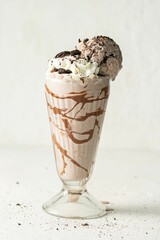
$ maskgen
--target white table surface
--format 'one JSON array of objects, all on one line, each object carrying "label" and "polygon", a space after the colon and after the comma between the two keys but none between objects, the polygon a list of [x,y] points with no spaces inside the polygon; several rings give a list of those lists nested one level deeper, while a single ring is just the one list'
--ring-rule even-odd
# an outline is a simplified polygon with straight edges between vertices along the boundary
[{"label": "white table surface", "polygon": [[[139,240],[143,239],[160,240],[160,152],[153,151],[105,150],[99,148],[97,159],[94,171],[88,186],[88,190],[100,200],[111,202],[107,205],[109,210],[106,216],[100,219],[88,220],[72,220],[57,218],[49,215],[42,211],[41,205],[59,191],[61,187],[61,182],[57,175],[54,162],[52,148],[50,147],[15,147],[0,147],[0,240],[50,240],[54,239],[59,240],[68,239],[81,240],[90,239],[94,240],[101,239],[127,240],[132,239]],[[87,222],[90,226],[82,226]]]}]

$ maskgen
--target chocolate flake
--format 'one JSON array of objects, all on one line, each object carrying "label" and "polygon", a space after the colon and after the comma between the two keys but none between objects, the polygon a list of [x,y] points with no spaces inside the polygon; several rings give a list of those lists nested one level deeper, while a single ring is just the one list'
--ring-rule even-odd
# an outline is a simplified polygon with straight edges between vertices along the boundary
[{"label": "chocolate flake", "polygon": [[63,51],[59,53],[54,57],[56,58],[60,58],[70,55],[70,51]]},{"label": "chocolate flake", "polygon": [[21,226],[21,223],[18,223],[19,226]]},{"label": "chocolate flake", "polygon": [[16,206],[21,206],[21,204],[19,203],[17,203]]},{"label": "chocolate flake", "polygon": [[87,60],[89,63],[90,60],[90,56],[88,54],[87,56]]},{"label": "chocolate flake", "polygon": [[73,72],[71,70],[67,70],[62,68],[59,68],[58,71],[59,74],[68,74]]},{"label": "chocolate flake", "polygon": [[78,39],[79,44],[81,41],[81,39]]},{"label": "chocolate flake", "polygon": [[81,53],[81,51],[77,50],[72,50],[70,53],[71,56],[80,55]]},{"label": "chocolate flake", "polygon": [[105,56],[103,59],[102,63],[106,63],[106,62],[108,58],[108,56]]},{"label": "chocolate flake", "polygon": [[108,56],[109,57],[115,57],[115,53],[114,55],[113,53]]},{"label": "chocolate flake", "polygon": [[104,77],[106,75],[101,74],[103,73],[98,73],[97,76],[101,76]]},{"label": "chocolate flake", "polygon": [[87,38],[83,40],[84,43],[88,41],[90,39]]}]

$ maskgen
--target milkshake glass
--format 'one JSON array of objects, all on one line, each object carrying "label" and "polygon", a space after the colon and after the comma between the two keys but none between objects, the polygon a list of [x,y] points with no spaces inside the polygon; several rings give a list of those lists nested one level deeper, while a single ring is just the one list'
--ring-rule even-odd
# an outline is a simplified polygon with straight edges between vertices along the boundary
[{"label": "milkshake glass", "polygon": [[45,92],[49,118],[51,133],[54,149],[55,160],[58,174],[63,184],[62,190],[55,196],[53,198],[43,205],[43,209],[49,214],[61,217],[72,218],[78,218],[83,219],[99,217],[107,213],[104,205],[87,192],[86,185],[92,173],[101,132],[110,88],[110,79],[108,75],[104,76],[81,77],[77,79],[69,76],[70,72],[64,71],[58,73],[57,69],[46,75],[45,88]]}]

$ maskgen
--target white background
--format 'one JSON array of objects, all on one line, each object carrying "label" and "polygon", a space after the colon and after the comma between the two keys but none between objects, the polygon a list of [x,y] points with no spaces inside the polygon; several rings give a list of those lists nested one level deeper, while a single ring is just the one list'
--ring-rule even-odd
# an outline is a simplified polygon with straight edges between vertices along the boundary
[{"label": "white background", "polygon": [[[154,0],[21,0],[0,0],[0,185],[0,240],[34,240],[69,239],[120,240],[124,239],[131,240],[160,240],[159,218],[160,212],[160,177],[159,173],[160,165],[160,147],[160,16],[160,0]],[[58,219],[44,213],[40,206],[60,190],[61,183],[53,165],[53,156],[49,125],[44,93],[44,78],[47,61],[57,53],[63,50],[72,50],[76,43],[78,38],[89,38],[96,35],[106,35],[111,37],[120,45],[123,55],[123,68],[115,81],[111,83],[111,93],[105,118],[97,161],[93,176],[89,182],[88,189],[97,199],[110,201],[107,208],[115,211],[108,211],[105,218],[90,220],[83,220],[83,223],[89,223],[89,227],[82,227],[82,222],[65,219]],[[16,204],[21,203],[21,207]]]},{"label": "white background", "polygon": [[91,37],[95,35],[106,35],[111,37],[120,45],[123,55],[123,68],[115,81],[111,83],[111,93],[102,133],[101,146],[105,148],[160,149],[160,62],[159,58],[160,54],[160,1],[156,0],[136,0],[132,1],[126,0],[103,0],[99,1],[95,0],[83,0],[79,1],[71,0],[60,0],[56,1],[52,0],[6,0],[4,1],[0,0],[0,144],[45,145],[51,144],[50,132],[43,88],[44,82],[44,75],[48,60],[61,50],[72,50],[79,38]]}]

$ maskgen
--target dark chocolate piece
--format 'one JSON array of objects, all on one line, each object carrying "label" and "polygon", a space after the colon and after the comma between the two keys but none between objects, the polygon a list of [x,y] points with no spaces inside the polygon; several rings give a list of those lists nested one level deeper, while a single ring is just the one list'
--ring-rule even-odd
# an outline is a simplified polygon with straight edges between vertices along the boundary
[{"label": "dark chocolate piece", "polygon": [[59,68],[58,71],[59,74],[67,74],[72,73],[72,71],[61,68]]},{"label": "dark chocolate piece", "polygon": [[77,50],[72,50],[70,53],[71,56],[80,55],[81,53],[81,51]]},{"label": "dark chocolate piece", "polygon": [[103,59],[102,63],[100,64],[105,63],[106,63],[106,62],[108,58],[108,56],[105,56]]},{"label": "dark chocolate piece", "polygon": [[97,76],[101,76],[104,77],[105,75],[101,73],[98,73]]},{"label": "dark chocolate piece", "polygon": [[63,51],[59,53],[54,57],[56,58],[60,58],[70,55],[70,51]]},{"label": "dark chocolate piece", "polygon": [[87,38],[83,40],[84,43],[88,41],[90,39]]},{"label": "dark chocolate piece", "polygon": [[90,60],[90,56],[88,54],[87,56],[87,60],[89,63]]}]

